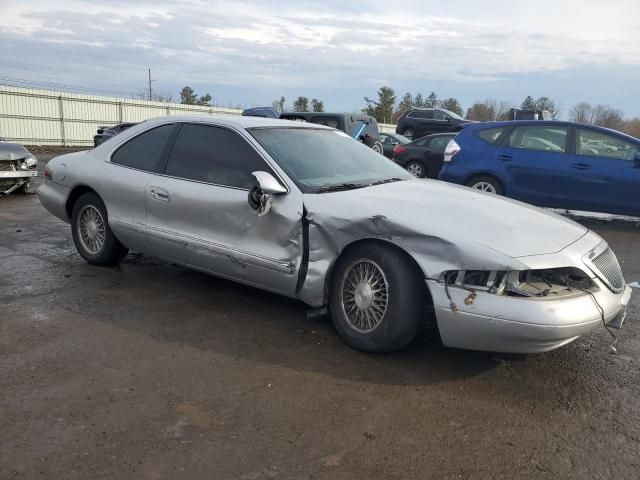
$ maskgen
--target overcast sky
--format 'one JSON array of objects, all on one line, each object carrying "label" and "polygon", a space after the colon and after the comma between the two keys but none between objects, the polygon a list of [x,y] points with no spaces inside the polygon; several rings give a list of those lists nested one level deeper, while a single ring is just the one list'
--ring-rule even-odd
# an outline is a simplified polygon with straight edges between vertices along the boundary
[{"label": "overcast sky", "polygon": [[562,103],[563,115],[578,101],[609,104],[632,116],[640,116],[640,0],[502,0],[362,1],[223,0],[219,1],[111,0],[0,0],[0,76],[126,92],[145,90],[148,68],[152,68],[153,89],[175,93],[184,85],[190,85],[199,93],[209,93],[221,104],[265,105],[283,94],[290,104],[295,95],[322,98],[327,109],[348,111],[363,108],[363,96],[374,96],[379,86],[390,85],[399,97],[406,91],[428,93],[433,90],[441,97],[456,96],[466,109],[473,101],[491,97],[519,102],[527,95],[551,97]]}]

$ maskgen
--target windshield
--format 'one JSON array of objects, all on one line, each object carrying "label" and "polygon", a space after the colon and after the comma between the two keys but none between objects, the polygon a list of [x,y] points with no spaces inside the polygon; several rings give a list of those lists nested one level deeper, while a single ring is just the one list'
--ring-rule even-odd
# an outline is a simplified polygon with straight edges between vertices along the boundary
[{"label": "windshield", "polygon": [[249,130],[251,134],[285,171],[304,193],[327,191],[332,187],[344,186],[344,189],[363,187],[377,182],[413,179],[412,175],[390,160],[350,137],[343,132],[334,130],[299,128],[256,128]]}]

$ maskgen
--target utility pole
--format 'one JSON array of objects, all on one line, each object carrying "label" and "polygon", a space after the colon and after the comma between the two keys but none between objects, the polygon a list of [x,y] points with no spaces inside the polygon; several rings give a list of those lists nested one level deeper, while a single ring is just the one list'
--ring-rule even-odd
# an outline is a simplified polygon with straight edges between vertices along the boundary
[{"label": "utility pole", "polygon": [[149,101],[153,100],[152,99],[152,92],[151,81],[152,83],[151,76],[151,71],[149,67],[148,72],[149,92]]}]

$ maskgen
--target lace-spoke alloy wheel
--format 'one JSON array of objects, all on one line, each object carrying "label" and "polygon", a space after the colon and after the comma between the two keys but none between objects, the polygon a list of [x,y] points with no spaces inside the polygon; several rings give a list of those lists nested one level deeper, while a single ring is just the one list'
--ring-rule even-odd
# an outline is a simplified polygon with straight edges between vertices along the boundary
[{"label": "lace-spoke alloy wheel", "polygon": [[341,302],[343,313],[351,328],[361,333],[371,332],[379,326],[386,312],[389,298],[389,286],[385,275],[381,268],[372,260],[360,259],[353,262],[348,268],[342,280],[341,291]]},{"label": "lace-spoke alloy wheel", "polygon": [[83,194],[78,198],[73,206],[71,217],[73,240],[80,255],[89,263],[102,266],[114,265],[127,255],[128,249],[120,243],[111,230],[109,226],[106,207],[100,197],[95,192],[88,192]]},{"label": "lace-spoke alloy wheel", "polygon": [[104,246],[106,235],[105,222],[99,210],[94,205],[85,205],[80,212],[78,222],[78,235],[83,247],[91,254],[98,255]]},{"label": "lace-spoke alloy wheel", "polygon": [[389,352],[399,350],[413,340],[424,317],[428,291],[425,284],[424,274],[410,256],[397,247],[374,241],[366,241],[346,249],[337,260],[331,279],[329,307],[332,319],[337,331],[346,343],[355,348],[370,352]]}]

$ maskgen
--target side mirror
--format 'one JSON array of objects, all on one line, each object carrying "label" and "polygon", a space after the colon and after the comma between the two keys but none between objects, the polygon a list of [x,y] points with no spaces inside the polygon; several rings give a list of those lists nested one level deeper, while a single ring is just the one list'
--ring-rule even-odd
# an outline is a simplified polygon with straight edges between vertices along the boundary
[{"label": "side mirror", "polygon": [[634,168],[640,168],[640,151],[636,151],[634,155],[634,160],[633,158],[634,164]]},{"label": "side mirror", "polygon": [[270,173],[262,171],[256,171],[251,174],[257,179],[260,190],[264,193],[273,195],[282,194],[287,192],[286,188],[281,185],[279,181],[270,174]]},{"label": "side mirror", "polygon": [[251,189],[248,195],[248,203],[258,214],[258,216],[266,215],[270,211],[274,195],[283,194],[287,192],[286,188],[280,184],[280,182],[269,173],[262,171],[251,172],[258,182],[258,186]]}]

